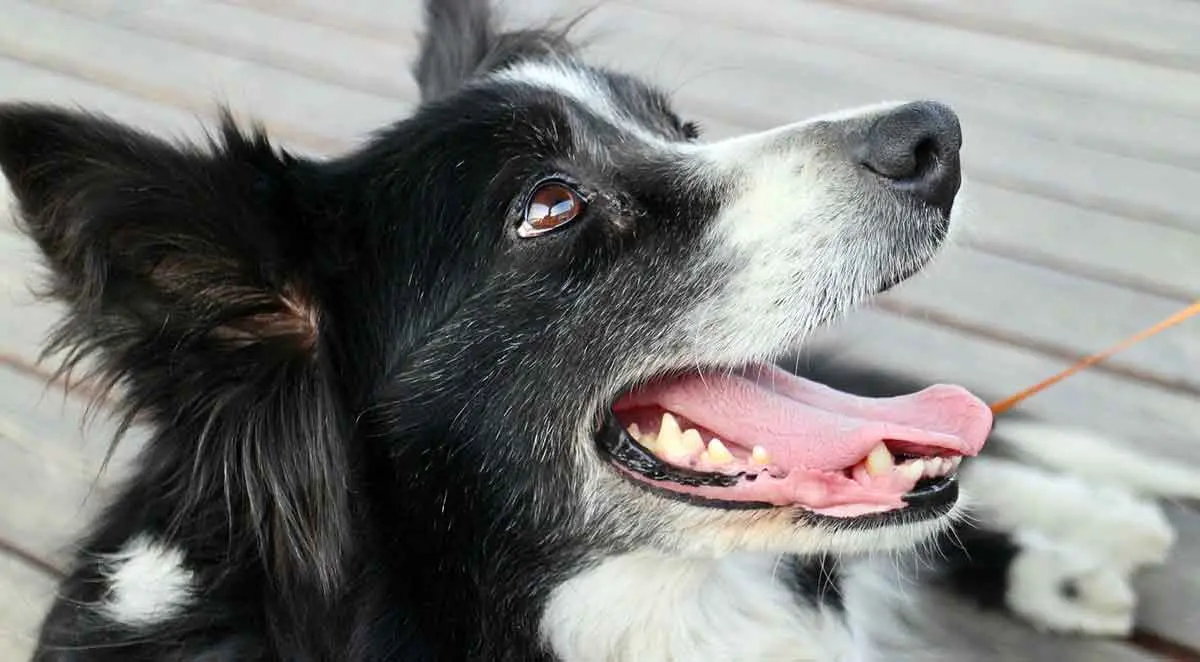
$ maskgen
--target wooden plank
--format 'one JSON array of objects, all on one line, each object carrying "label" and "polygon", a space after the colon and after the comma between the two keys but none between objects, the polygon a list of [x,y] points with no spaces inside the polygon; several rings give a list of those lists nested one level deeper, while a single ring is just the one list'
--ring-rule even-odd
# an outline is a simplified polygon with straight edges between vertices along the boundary
[{"label": "wooden plank", "polygon": [[1175,549],[1165,565],[1150,569],[1137,579],[1138,595],[1143,596],[1139,605],[1138,624],[1165,637],[1200,650],[1200,548],[1200,514],[1196,510],[1176,505],[1169,505],[1168,515],[1180,534]]},{"label": "wooden plank", "polygon": [[[0,55],[86,78],[153,100],[180,106],[209,109],[215,106],[214,99],[221,99],[237,111],[255,117],[264,109],[272,109],[267,125],[304,138],[309,145],[336,149],[406,114],[411,104],[324,83],[261,64],[248,62],[112,26],[18,0],[2,0],[6,20],[0,23]],[[319,123],[320,131],[301,129]]]},{"label": "wooden plank", "polygon": [[[421,28],[422,12],[420,2],[397,3],[386,0],[353,0],[336,6],[314,0],[220,0],[224,4],[247,7],[289,19],[317,24],[343,31],[372,37],[385,41],[413,39]],[[521,3],[496,3],[504,13],[523,12],[525,8],[540,9],[557,6],[556,0],[526,0]]]},{"label": "wooden plank", "polygon": [[[109,0],[42,0],[41,4],[73,14],[103,19],[105,23],[117,25],[205,50],[239,58],[353,89],[412,102],[420,96],[410,72],[413,59],[412,49],[378,39],[367,38],[317,24],[290,20],[242,6],[214,3],[170,3],[144,6],[135,10],[114,11]],[[397,4],[397,10],[404,14],[411,13]]]},{"label": "wooden plank", "polygon": [[867,53],[923,65],[931,70],[959,72],[1038,89],[1076,94],[1082,97],[1159,109],[1170,114],[1194,114],[1200,110],[1200,75],[1180,71],[997,36],[976,33],[870,11],[823,0],[801,0],[773,3],[771,11],[748,12],[736,5],[722,2],[693,3],[686,0],[637,0],[639,6],[665,8],[678,15],[753,31],[758,37],[779,36],[832,46],[848,52]]},{"label": "wooden plank", "polygon": [[30,659],[33,652],[39,627],[43,616],[50,606],[56,591],[56,580],[10,555],[0,553],[0,584],[3,588],[3,597],[0,601],[0,659],[15,662]]},{"label": "wooden plank", "polygon": [[1008,190],[969,180],[964,187],[960,202],[964,209],[964,230],[955,237],[957,241],[981,250],[1018,258],[1034,263],[1182,301],[1200,299],[1200,234],[1171,227],[1146,225],[1125,217]]},{"label": "wooden plank", "polygon": [[36,264],[33,243],[11,231],[0,230],[0,355],[16,358],[31,366],[36,360],[49,331],[57,321],[63,309],[59,306],[37,302],[29,285],[37,280],[32,273]]},{"label": "wooden plank", "polygon": [[[855,312],[842,322],[818,332],[809,346],[825,350],[846,361],[906,375],[928,382],[960,383],[990,401],[1005,397],[1063,369],[1068,364],[1020,347],[959,334],[923,321],[902,317],[872,308]],[[1048,420],[1102,431],[1158,455],[1200,465],[1200,419],[1199,399],[1094,371],[1085,371],[1026,401],[1021,409]]]},{"label": "wooden plank", "polygon": [[83,79],[71,77],[0,56],[0,80],[3,80],[3,102],[18,101],[61,104],[109,114],[139,127],[168,137],[193,138],[203,137],[201,120],[203,115],[159,103],[150,102]]},{"label": "wooden plank", "polygon": [[76,398],[64,396],[60,390],[46,387],[44,381],[0,367],[0,391],[6,395],[0,402],[0,482],[8,493],[22,495],[20,505],[0,508],[0,539],[12,542],[44,562],[57,567],[64,567],[76,538],[111,494],[113,486],[129,469],[131,459],[144,438],[136,431],[118,447],[112,462],[104,473],[100,471],[114,428],[111,421],[101,418],[84,427],[84,404]]},{"label": "wooden plank", "polygon": [[[921,274],[882,297],[883,302],[914,317],[928,316],[952,325],[983,329],[990,333],[1068,357],[1101,350],[1156,323],[1184,307],[1184,302],[1122,288],[952,245]],[[1107,361],[1105,367],[1122,368],[1151,380],[1192,388],[1193,393],[1200,393],[1200,378],[1194,367],[1200,364],[1200,321],[1170,330]]]},{"label": "wooden plank", "polygon": [[995,0],[985,3],[962,3],[948,0],[830,0],[833,2],[955,27],[1045,44],[1139,61],[1144,63],[1195,71],[1200,69],[1200,53],[1195,36],[1200,29],[1200,14],[1192,3],[1168,3],[1096,2],[1089,0],[1061,0],[1052,3],[1023,0]]}]

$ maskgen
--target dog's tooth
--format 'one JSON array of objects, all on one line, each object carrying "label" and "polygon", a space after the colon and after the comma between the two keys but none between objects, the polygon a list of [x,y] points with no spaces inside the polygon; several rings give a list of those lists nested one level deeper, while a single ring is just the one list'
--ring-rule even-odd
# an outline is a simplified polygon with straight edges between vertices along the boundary
[{"label": "dog's tooth", "polygon": [[866,468],[869,475],[876,476],[890,472],[895,466],[894,458],[884,443],[881,443],[874,447],[865,460]]},{"label": "dog's tooth", "polygon": [[949,458],[948,457],[949,465],[949,471],[954,471],[958,469],[961,464],[962,460],[962,456],[954,456]]},{"label": "dog's tooth", "polygon": [[733,461],[734,457],[725,445],[718,439],[714,439],[709,442],[706,452],[709,460],[713,465],[722,465]]},{"label": "dog's tooth", "polygon": [[659,447],[657,434],[652,432],[645,433],[637,440],[640,445],[652,451],[658,452],[657,451]]},{"label": "dog's tooth", "polygon": [[696,454],[704,450],[705,446],[702,438],[698,430],[690,428],[682,432],[682,438],[683,446],[689,454]]},{"label": "dog's tooth", "polygon": [[658,434],[661,441],[669,438],[676,438],[681,437],[682,431],[676,418],[671,413],[667,412],[663,414],[660,428]]},{"label": "dog's tooth", "polygon": [[916,459],[901,464],[897,469],[901,474],[915,482],[921,479],[924,473],[926,466],[924,460]]},{"label": "dog's tooth", "polygon": [[676,418],[671,413],[664,413],[658,435],[658,441],[662,451],[667,457],[675,459],[685,457],[689,454],[685,446],[681,429]]},{"label": "dog's tooth", "polygon": [[640,428],[637,423],[633,423],[628,426],[627,431],[634,440],[638,440],[642,437],[641,433]]},{"label": "dog's tooth", "polygon": [[761,466],[765,466],[771,463],[771,459],[767,450],[761,446],[755,445],[752,450],[751,457],[752,463]]},{"label": "dog's tooth", "polygon": [[932,457],[924,459],[926,465],[923,476],[927,477],[935,477],[942,474],[942,460],[938,457]]}]

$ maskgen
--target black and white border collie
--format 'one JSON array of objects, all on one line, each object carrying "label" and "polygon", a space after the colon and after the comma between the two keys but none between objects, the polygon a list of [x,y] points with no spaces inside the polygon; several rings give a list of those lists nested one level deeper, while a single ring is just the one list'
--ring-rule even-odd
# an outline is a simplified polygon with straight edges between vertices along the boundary
[{"label": "black and white border collie", "polygon": [[[718,142],[705,142],[662,93],[637,78],[584,64],[559,30],[499,31],[480,0],[434,0],[416,71],[425,100],[416,112],[342,157],[319,161],[288,154],[228,121],[204,148],[171,144],[97,116],[37,105],[0,105],[0,163],[17,199],[23,228],[39,246],[53,274],[47,290],[70,308],[50,345],[118,390],[128,418],[152,431],[134,476],[88,536],[41,632],[36,660],[448,660],[675,661],[927,659],[936,642],[895,643],[922,615],[901,599],[886,601],[870,552],[912,550],[949,532],[962,540],[937,559],[960,586],[990,587],[1003,605],[1043,628],[1105,634],[1128,632],[1134,605],[1130,574],[1164,556],[1174,534],[1131,468],[1116,445],[1031,423],[1014,424],[1009,456],[974,460],[993,426],[988,407],[959,387],[937,386],[898,396],[901,386],[838,370],[801,377],[775,367],[813,331],[923,268],[946,238],[960,181],[960,126],[952,110],[932,102],[879,105]],[[978,527],[961,526],[960,481],[976,499]],[[1060,474],[1072,451],[1089,455],[1079,476]],[[889,626],[884,605],[904,618]]]}]

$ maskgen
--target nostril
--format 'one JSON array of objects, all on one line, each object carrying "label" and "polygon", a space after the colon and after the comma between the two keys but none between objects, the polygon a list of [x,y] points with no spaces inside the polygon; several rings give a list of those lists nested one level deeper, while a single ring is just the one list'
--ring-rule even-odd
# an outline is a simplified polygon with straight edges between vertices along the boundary
[{"label": "nostril", "polygon": [[931,137],[926,137],[918,142],[914,150],[915,168],[911,176],[914,178],[920,178],[925,176],[932,172],[938,165],[940,149],[936,140]]}]

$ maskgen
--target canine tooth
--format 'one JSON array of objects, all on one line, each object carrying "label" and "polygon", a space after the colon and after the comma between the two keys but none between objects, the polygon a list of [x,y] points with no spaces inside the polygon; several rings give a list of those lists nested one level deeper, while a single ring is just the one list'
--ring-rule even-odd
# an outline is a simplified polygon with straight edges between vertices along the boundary
[{"label": "canine tooth", "polygon": [[734,459],[733,455],[723,443],[718,439],[714,439],[710,441],[706,451],[709,461],[715,465],[720,465],[729,463]]},{"label": "canine tooth", "polygon": [[924,473],[926,465],[924,460],[918,459],[904,463],[897,468],[899,472],[906,477],[914,481],[920,480]]},{"label": "canine tooth", "polygon": [[891,471],[895,465],[894,458],[884,443],[880,443],[870,452],[865,461],[867,471],[870,476],[877,476]]},{"label": "canine tooth", "polygon": [[751,455],[751,461],[755,464],[765,466],[770,463],[771,459],[766,449],[757,445],[753,447]]},{"label": "canine tooth", "polygon": [[668,412],[663,414],[659,434],[660,439],[673,438],[681,437],[682,431],[677,420],[671,413]]},{"label": "canine tooth", "polygon": [[669,413],[664,413],[658,435],[658,443],[664,453],[669,457],[682,457],[689,454],[685,447],[681,429],[675,417]]},{"label": "canine tooth", "polygon": [[954,456],[949,458],[948,457],[949,465],[949,470],[952,471],[957,470],[961,464],[962,460],[962,456]]},{"label": "canine tooth", "polygon": [[705,449],[704,443],[699,431],[690,428],[682,433],[682,438],[683,446],[689,454],[697,454]]},{"label": "canine tooth", "polygon": [[638,440],[641,438],[641,433],[640,428],[637,423],[633,423],[628,426],[627,431],[633,439]]}]

